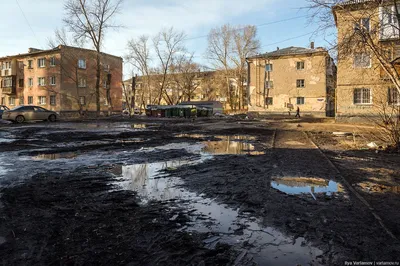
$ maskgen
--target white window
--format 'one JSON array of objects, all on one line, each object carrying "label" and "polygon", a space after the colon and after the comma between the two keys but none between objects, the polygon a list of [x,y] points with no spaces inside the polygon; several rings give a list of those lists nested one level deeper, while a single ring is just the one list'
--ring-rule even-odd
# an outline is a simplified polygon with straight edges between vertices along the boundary
[{"label": "white window", "polygon": [[303,79],[298,79],[297,81],[296,79],[296,84],[297,88],[304,88],[305,86],[305,80]]},{"label": "white window", "polygon": [[107,80],[104,80],[103,85],[104,88],[107,88]]},{"label": "white window", "polygon": [[104,105],[107,106],[108,106],[108,101],[107,97],[104,97]]},{"label": "white window", "polygon": [[8,62],[3,62],[2,67],[2,69],[11,69],[11,62],[6,61]]},{"label": "white window", "polygon": [[12,87],[13,85],[13,81],[12,77],[7,77],[3,79],[2,82],[3,83],[2,86],[4,88]]},{"label": "white window", "polygon": [[399,31],[397,22],[395,6],[393,5],[383,5],[379,7],[379,9],[380,29],[380,38],[384,40],[389,39],[395,38],[397,39],[399,35]]},{"label": "white window", "polygon": [[369,32],[370,30],[370,19],[368,18],[362,18],[358,21],[360,22],[355,23],[354,28],[356,30],[363,30]]},{"label": "white window", "polygon": [[303,70],[305,67],[305,62],[303,61],[299,61],[301,62],[297,62],[296,66],[297,70]]},{"label": "white window", "polygon": [[14,106],[15,104],[15,97],[9,97],[9,104],[10,106]]},{"label": "white window", "polygon": [[56,65],[56,61],[55,57],[51,57],[50,60],[50,66],[55,66]]},{"label": "white window", "polygon": [[51,95],[50,98],[50,105],[55,106],[56,104],[56,95]]},{"label": "white window", "polygon": [[371,90],[367,88],[357,88],[355,89],[354,90],[354,104],[372,104],[372,97]]},{"label": "white window", "polygon": [[86,69],[86,60],[82,59],[79,59],[78,62],[78,68],[82,69]]},{"label": "white window", "polygon": [[266,81],[266,88],[270,89],[273,88],[273,81]]},{"label": "white window", "polygon": [[78,83],[78,87],[82,87],[80,88],[86,87],[86,78],[84,77],[79,77]]},{"label": "white window", "polygon": [[81,96],[80,95],[79,100],[80,105],[85,105],[86,104],[85,97],[86,96]]},{"label": "white window", "polygon": [[110,65],[106,64],[105,66],[104,64],[104,70],[105,72],[109,72],[110,70]]},{"label": "white window", "polygon": [[31,87],[33,86],[33,78],[28,78],[28,86]]},{"label": "white window", "polygon": [[33,61],[32,60],[28,60],[28,69],[32,69],[33,67],[33,63],[32,65]]},{"label": "white window", "polygon": [[38,80],[38,86],[45,86],[45,78],[43,77],[39,77]]},{"label": "white window", "polygon": [[51,76],[50,79],[50,85],[56,85],[56,77],[55,76]]},{"label": "white window", "polygon": [[31,105],[33,104],[33,96],[28,96],[28,104]]},{"label": "white window", "polygon": [[400,95],[397,89],[395,88],[389,88],[388,93],[388,102],[389,104],[400,105]]},{"label": "white window", "polygon": [[38,99],[38,104],[41,105],[46,105],[46,96],[39,96]]},{"label": "white window", "polygon": [[365,53],[358,53],[354,55],[354,67],[357,68],[370,68],[371,66],[371,56]]},{"label": "white window", "polygon": [[45,58],[42,58],[38,59],[38,67],[42,68],[45,67]]},{"label": "white window", "polygon": [[266,64],[265,69],[266,72],[272,72],[273,70],[273,65],[271,64]]}]

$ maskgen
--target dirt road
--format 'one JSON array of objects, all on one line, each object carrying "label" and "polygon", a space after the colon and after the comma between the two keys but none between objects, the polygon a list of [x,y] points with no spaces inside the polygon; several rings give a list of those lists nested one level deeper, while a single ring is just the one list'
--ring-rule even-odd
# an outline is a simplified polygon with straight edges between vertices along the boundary
[{"label": "dirt road", "polygon": [[[396,238],[400,237],[398,221],[399,196],[395,189],[398,184],[399,156],[345,148],[329,131],[311,124],[298,127],[291,122],[269,121],[250,121],[231,118],[199,121],[138,119],[127,121],[109,121],[49,124],[45,123],[0,127],[0,263],[7,265],[51,264],[100,265],[341,265],[347,260],[370,261],[399,261],[400,243],[386,232],[385,227]],[[364,167],[363,158],[374,171],[359,171]],[[372,211],[355,195],[354,191],[372,206]],[[326,157],[315,145],[319,145]],[[342,178],[354,189],[349,188]]]}]

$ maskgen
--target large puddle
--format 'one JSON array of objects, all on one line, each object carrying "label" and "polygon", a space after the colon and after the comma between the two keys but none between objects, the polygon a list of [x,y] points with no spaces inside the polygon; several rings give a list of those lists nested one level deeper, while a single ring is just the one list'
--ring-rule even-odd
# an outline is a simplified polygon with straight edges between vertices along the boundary
[{"label": "large puddle", "polygon": [[[183,181],[181,179],[167,176],[162,170],[174,169],[181,166],[198,164],[212,157],[210,153],[205,152],[204,145],[196,145],[180,144],[185,146],[185,150],[200,154],[200,158],[193,160],[173,160],[161,162],[118,166],[120,167],[112,171],[121,178],[115,185],[121,189],[136,191],[141,198],[144,205],[152,200],[159,201],[168,201],[173,200],[180,208],[184,208],[192,221],[181,229],[189,232],[194,231],[206,233],[210,233],[211,237],[205,241],[206,248],[215,248],[218,243],[227,243],[248,254],[260,265],[317,265],[316,257],[322,255],[322,251],[313,247],[302,238],[291,238],[272,227],[262,227],[259,220],[246,214],[240,214],[238,210],[233,209],[212,199],[206,198],[201,194],[194,193],[182,188]],[[176,145],[168,145],[157,148],[163,150],[176,147]]]},{"label": "large puddle", "polygon": [[273,188],[285,193],[294,195],[297,194],[311,194],[315,200],[316,198],[316,194],[323,193],[329,196],[331,196],[333,193],[344,192],[343,186],[336,182],[331,180],[327,180],[319,178],[314,178],[292,177],[286,177],[284,178],[275,178],[271,185]]}]

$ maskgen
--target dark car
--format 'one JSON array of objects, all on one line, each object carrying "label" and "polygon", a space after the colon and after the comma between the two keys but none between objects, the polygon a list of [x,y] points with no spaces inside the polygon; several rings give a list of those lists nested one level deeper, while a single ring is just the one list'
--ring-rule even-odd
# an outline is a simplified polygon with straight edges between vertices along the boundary
[{"label": "dark car", "polygon": [[58,114],[57,113],[38,106],[21,106],[5,111],[3,113],[2,119],[14,122],[21,123],[25,121],[40,120],[55,122],[58,118]]},{"label": "dark car", "polygon": [[2,119],[3,112],[7,110],[8,110],[10,109],[6,106],[2,105],[0,105],[0,119]]}]

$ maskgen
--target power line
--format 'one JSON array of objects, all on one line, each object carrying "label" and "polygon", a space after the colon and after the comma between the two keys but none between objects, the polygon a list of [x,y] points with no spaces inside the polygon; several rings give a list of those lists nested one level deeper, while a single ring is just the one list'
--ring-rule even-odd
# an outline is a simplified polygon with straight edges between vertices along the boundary
[{"label": "power line", "polygon": [[303,37],[310,35],[314,33],[314,31],[301,35],[293,37],[287,39],[272,43],[260,46],[260,48],[273,45],[278,44],[291,40]]},{"label": "power line", "polygon": [[39,40],[36,35],[28,20],[19,3],[18,0],[16,0],[16,2],[22,14],[25,19],[25,20],[33,34],[40,47],[43,48],[43,47],[39,41]]}]

